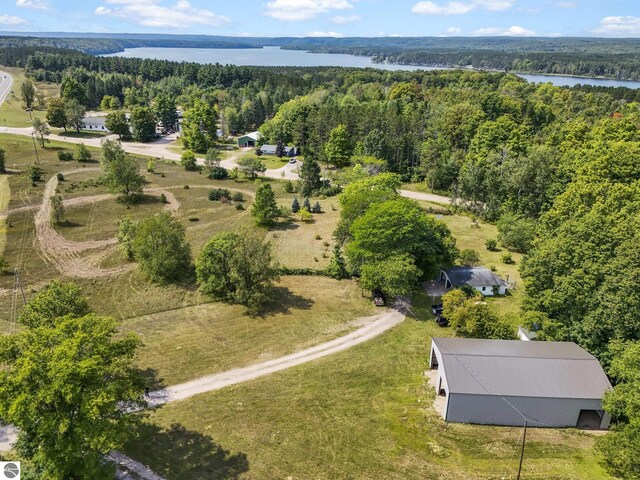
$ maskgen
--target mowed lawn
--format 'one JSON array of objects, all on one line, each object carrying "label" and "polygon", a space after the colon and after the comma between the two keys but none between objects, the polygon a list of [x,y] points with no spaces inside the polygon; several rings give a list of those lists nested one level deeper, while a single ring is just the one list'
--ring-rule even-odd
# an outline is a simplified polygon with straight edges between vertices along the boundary
[{"label": "mowed lawn", "polygon": [[[125,452],[170,480],[202,478],[296,479],[514,479],[517,469],[522,429],[445,423],[432,406],[434,392],[422,374],[428,367],[430,336],[449,334],[431,322],[409,318],[401,325],[377,338],[344,352],[246,383],[167,405],[150,413],[136,440],[129,443]],[[574,430],[529,429],[522,478],[529,480],[608,479],[593,451],[594,436]]]},{"label": "mowed lawn", "polygon": [[357,284],[352,281],[338,281],[322,277],[286,276],[277,284],[278,298],[262,317],[247,316],[245,307],[220,303],[208,303],[170,310],[123,321],[122,331],[133,331],[139,334],[144,343],[139,356],[139,365],[144,369],[153,370],[158,379],[169,385],[193,379],[200,376],[276,358],[332,339],[356,329],[361,325],[354,320],[376,313],[369,299],[362,296]]}]

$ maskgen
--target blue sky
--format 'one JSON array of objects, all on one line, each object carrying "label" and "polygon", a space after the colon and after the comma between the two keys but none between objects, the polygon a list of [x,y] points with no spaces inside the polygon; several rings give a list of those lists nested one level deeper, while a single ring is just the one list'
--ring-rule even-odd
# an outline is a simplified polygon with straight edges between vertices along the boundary
[{"label": "blue sky", "polygon": [[442,36],[452,35],[469,36],[494,35],[525,36],[575,36],[640,37],[640,0],[335,0],[155,0],[0,0],[0,30],[9,31],[137,32],[142,33],[189,33],[244,36]]}]

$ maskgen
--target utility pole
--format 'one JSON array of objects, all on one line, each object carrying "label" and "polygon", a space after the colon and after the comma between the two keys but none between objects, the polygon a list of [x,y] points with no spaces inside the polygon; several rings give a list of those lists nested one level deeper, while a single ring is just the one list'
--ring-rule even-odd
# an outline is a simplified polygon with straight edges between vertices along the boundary
[{"label": "utility pole", "polygon": [[526,438],[527,428],[527,421],[525,421],[524,425],[524,429],[523,440],[521,450],[518,473],[516,480],[520,480],[524,454]]}]

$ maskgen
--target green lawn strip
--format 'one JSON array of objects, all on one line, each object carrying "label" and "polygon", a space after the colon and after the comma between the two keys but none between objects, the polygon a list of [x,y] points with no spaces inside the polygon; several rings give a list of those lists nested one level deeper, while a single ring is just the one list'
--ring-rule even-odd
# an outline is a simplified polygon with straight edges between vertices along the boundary
[{"label": "green lawn strip", "polygon": [[[259,479],[286,478],[439,479],[514,478],[522,429],[451,424],[445,423],[432,406],[433,392],[421,373],[428,368],[429,337],[443,333],[432,321],[409,320],[378,338],[341,353],[243,384],[171,404],[151,412],[138,440],[129,443],[126,452],[161,475],[172,479],[207,478],[207,474],[226,468],[248,470],[244,478]],[[573,430],[529,429],[523,479],[609,479],[597,463],[598,459],[592,451],[593,437]],[[197,457],[186,445],[196,445]]]}]

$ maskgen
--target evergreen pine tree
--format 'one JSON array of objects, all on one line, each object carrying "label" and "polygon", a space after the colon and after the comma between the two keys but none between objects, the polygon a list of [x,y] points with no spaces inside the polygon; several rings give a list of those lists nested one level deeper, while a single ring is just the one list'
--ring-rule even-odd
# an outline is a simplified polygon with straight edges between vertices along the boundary
[{"label": "evergreen pine tree", "polygon": [[316,201],[316,202],[313,207],[312,210],[313,213],[322,213],[321,204],[320,206],[319,201]]},{"label": "evergreen pine tree", "polygon": [[297,197],[294,197],[291,208],[292,212],[292,213],[296,213],[300,210],[300,206],[299,201]]},{"label": "evergreen pine tree", "polygon": [[310,212],[312,211],[309,199],[310,198],[306,197],[305,198],[303,202],[303,206],[306,210]]},{"label": "evergreen pine tree", "polygon": [[346,265],[340,246],[336,244],[333,249],[333,255],[327,268],[326,272],[329,277],[336,279],[343,279],[349,277],[349,273],[347,270]]},{"label": "evergreen pine tree", "polygon": [[305,159],[300,168],[300,180],[301,186],[300,191],[302,195],[309,196],[321,188],[322,184],[321,179],[321,168],[317,161],[313,158],[312,154],[308,154]]}]

